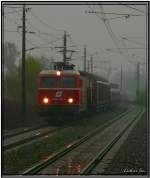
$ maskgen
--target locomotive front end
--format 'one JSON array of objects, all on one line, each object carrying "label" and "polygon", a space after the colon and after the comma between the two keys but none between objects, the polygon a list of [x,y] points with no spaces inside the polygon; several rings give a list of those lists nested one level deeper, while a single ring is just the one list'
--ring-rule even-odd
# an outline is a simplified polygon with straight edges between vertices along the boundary
[{"label": "locomotive front end", "polygon": [[81,102],[80,97],[81,99],[80,84],[79,73],[74,71],[68,72],[70,71],[44,71],[46,72],[41,72],[39,76],[38,98],[39,112],[44,114],[55,113],[65,112],[70,113],[76,113],[80,112],[80,106]]}]

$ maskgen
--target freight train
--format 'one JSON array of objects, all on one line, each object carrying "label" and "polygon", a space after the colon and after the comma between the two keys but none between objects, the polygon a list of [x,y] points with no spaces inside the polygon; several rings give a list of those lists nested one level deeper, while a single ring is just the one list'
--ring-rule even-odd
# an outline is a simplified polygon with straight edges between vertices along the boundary
[{"label": "freight train", "polygon": [[60,114],[60,112],[69,113],[75,113],[77,114],[86,111],[99,111],[103,108],[109,107],[117,104],[120,100],[120,91],[118,85],[110,83],[109,81],[104,78],[97,75],[82,71],[78,71],[74,70],[74,65],[66,65],[63,63],[57,63],[52,70],[45,70],[41,71],[38,77],[38,103],[39,113],[42,115],[46,114],[50,114],[54,112]]}]

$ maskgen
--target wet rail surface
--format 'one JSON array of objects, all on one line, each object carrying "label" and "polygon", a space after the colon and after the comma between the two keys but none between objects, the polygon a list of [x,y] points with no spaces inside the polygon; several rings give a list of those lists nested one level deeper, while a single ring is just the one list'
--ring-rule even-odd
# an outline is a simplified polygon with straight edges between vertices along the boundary
[{"label": "wet rail surface", "polygon": [[28,142],[33,141],[35,139],[37,139],[47,135],[48,134],[55,132],[61,129],[59,127],[55,127],[47,126],[48,127],[43,127],[39,129],[35,130],[36,129],[27,132],[25,133],[20,134],[12,137],[10,137],[6,139],[4,139],[3,149],[6,150],[13,148],[22,144],[24,144]]},{"label": "wet rail surface", "polygon": [[[94,157],[93,153],[95,153],[100,149],[100,146],[104,146],[107,142],[108,144],[107,136],[110,140],[114,135],[112,133],[114,133],[114,129],[116,134],[118,133],[118,129],[122,129],[122,125],[127,125],[127,120],[129,120],[128,123],[130,121],[132,117],[136,117],[137,115],[134,108],[134,111],[132,110],[131,109],[118,116],[114,119],[104,124],[99,128],[95,129],[95,131],[89,134],[85,137],[79,140],[78,140],[73,144],[68,146],[68,148],[64,149],[61,151],[53,155],[49,155],[49,157],[42,162],[25,171],[23,174],[27,175],[28,173],[29,175],[36,174],[77,174],[81,173],[81,169],[83,170],[84,167],[88,165],[88,164],[96,155]],[[100,143],[100,144],[94,147],[98,149],[96,152],[96,150],[94,151],[92,147],[95,143]],[[84,163],[82,163],[76,158],[81,159],[82,159]],[[68,169],[71,169],[71,173],[68,173]],[[107,135],[111,130],[111,138],[110,135]],[[84,158],[86,154],[87,158]],[[102,138],[103,140],[103,144],[101,144],[102,143]],[[73,168],[75,169],[73,171],[72,167]],[[94,139],[98,138],[97,139],[97,140]],[[90,149],[89,150],[89,151],[86,150]],[[89,160],[86,159],[88,158]]]},{"label": "wet rail surface", "polygon": [[[63,127],[61,125],[60,127],[48,126],[48,124],[44,123],[46,124],[44,124],[37,126],[28,128],[21,128],[13,130],[6,134],[4,139],[3,146],[4,151],[15,148],[19,146],[22,146],[29,143],[31,141],[35,140],[35,141],[43,137],[50,136],[49,134],[51,134],[60,130],[64,129],[68,127],[69,129],[69,124],[67,127],[67,125]],[[122,112],[127,110],[128,109],[124,109]],[[113,111],[117,113],[118,115],[118,111]],[[76,121],[72,121],[72,123],[74,122]],[[22,131],[20,130],[22,129]]]},{"label": "wet rail surface", "polygon": [[13,137],[27,132],[36,130],[46,126],[48,125],[45,123],[41,124],[40,124],[36,126],[30,127],[23,127],[15,129],[9,130],[4,130],[4,133],[3,138],[5,139]]}]

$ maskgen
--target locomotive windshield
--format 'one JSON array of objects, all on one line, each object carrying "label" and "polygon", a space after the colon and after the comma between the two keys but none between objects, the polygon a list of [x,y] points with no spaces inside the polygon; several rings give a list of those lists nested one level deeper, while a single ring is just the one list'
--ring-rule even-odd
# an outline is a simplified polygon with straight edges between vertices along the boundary
[{"label": "locomotive windshield", "polygon": [[73,77],[62,77],[61,80],[61,87],[66,88],[75,88],[76,84],[76,79]]},{"label": "locomotive windshield", "polygon": [[56,86],[56,78],[54,77],[42,77],[41,79],[40,86],[44,88],[55,88]]}]

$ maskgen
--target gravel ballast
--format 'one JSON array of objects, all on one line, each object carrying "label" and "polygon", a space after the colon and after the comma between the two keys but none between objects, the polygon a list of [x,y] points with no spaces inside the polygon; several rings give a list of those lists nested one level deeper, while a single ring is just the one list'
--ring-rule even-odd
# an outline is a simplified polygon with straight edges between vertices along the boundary
[{"label": "gravel ballast", "polygon": [[134,128],[131,132],[126,140],[123,144],[120,149],[112,160],[108,167],[105,169],[104,174],[111,175],[146,175],[147,173],[147,125],[146,112],[141,119],[138,122]]}]

